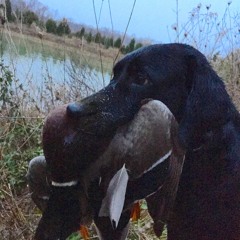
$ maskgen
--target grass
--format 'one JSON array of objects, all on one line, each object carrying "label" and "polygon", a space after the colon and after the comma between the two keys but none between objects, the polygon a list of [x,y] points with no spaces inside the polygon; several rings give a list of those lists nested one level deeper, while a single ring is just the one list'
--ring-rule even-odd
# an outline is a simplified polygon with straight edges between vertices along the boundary
[{"label": "grass", "polygon": [[[153,231],[153,222],[147,211],[146,201],[142,201],[141,204],[142,208],[141,209],[141,218],[137,221],[133,222],[132,221],[130,226],[129,231],[128,239],[133,240],[160,240],[166,240],[167,238],[167,233],[166,228],[160,238],[156,237]],[[89,228],[90,232],[90,238],[93,239],[98,239],[94,226],[95,225],[91,225]],[[78,240],[82,239],[81,235],[78,233],[74,233],[66,240]]]},{"label": "grass", "polygon": [[[94,81],[103,81],[96,74],[95,69],[110,73],[118,49],[105,49],[94,43],[82,45],[79,39],[66,37],[62,38],[47,34],[40,38],[37,31],[26,27],[10,26],[10,28],[0,29],[1,47],[1,57],[4,51],[15,53],[10,63],[1,62],[0,67],[0,195],[0,240],[10,239],[29,240],[33,235],[41,215],[39,211],[31,201],[26,185],[25,175],[27,170],[27,166],[30,159],[42,153],[41,144],[41,132],[44,119],[49,111],[56,106],[68,102],[84,97],[96,91]],[[227,4],[225,13],[220,20],[212,10],[202,6],[198,6],[189,14],[189,21],[182,25],[174,24],[172,31],[176,32],[176,42],[182,42],[190,44],[198,48],[206,54],[213,67],[224,80],[229,93],[240,111],[240,63],[239,28],[234,28],[239,22],[239,14],[234,15],[231,11],[231,5]],[[26,85],[22,84],[16,76],[16,56],[27,56],[34,57],[41,55],[43,60],[38,73],[42,79],[42,85],[35,86],[33,77],[29,74],[30,70],[25,73]],[[141,219],[136,223],[131,224],[129,239],[133,240],[142,239],[157,239],[152,231],[152,221],[144,208]],[[63,72],[66,76],[67,81],[57,85],[51,73],[47,58],[54,58],[65,63]],[[74,234],[71,239],[75,240],[80,239],[79,234]],[[96,240],[96,233],[92,230],[92,238]],[[161,239],[167,239],[165,231]],[[220,48],[224,50],[221,56],[219,52]],[[68,58],[70,65],[66,65]]]}]

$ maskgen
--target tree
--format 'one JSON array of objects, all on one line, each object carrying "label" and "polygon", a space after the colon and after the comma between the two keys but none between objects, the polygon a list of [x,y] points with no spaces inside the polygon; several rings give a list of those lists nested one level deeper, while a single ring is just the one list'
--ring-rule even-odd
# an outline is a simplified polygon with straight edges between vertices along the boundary
[{"label": "tree", "polygon": [[116,48],[120,48],[121,46],[121,38],[120,37],[116,39],[114,43],[114,47]]},{"label": "tree", "polygon": [[81,37],[83,37],[85,33],[85,29],[86,28],[82,27],[80,33]]},{"label": "tree", "polygon": [[95,42],[97,43],[101,43],[101,38],[102,38],[100,33],[98,33],[100,32],[96,33],[95,38]]},{"label": "tree", "polygon": [[141,43],[137,43],[135,46],[135,50],[142,47],[144,45]]},{"label": "tree", "polygon": [[9,0],[5,0],[6,8],[6,16],[8,21],[11,22],[13,19],[12,14],[12,10],[11,1]]},{"label": "tree", "polygon": [[85,29],[83,26],[80,31],[76,32],[75,36],[79,38],[82,38],[85,34]]},{"label": "tree", "polygon": [[46,27],[46,29],[48,33],[52,33],[56,34],[57,30],[57,25],[56,21],[55,21],[52,19],[48,19],[45,25]]},{"label": "tree", "polygon": [[126,49],[125,45],[122,45],[121,49],[120,50],[122,54],[125,54],[126,53]]},{"label": "tree", "polygon": [[104,45],[105,45],[106,40],[106,36],[102,36],[101,39],[101,44]]},{"label": "tree", "polygon": [[59,24],[57,27],[56,31],[59,36],[66,35],[70,34],[71,32],[71,30],[68,24],[66,19],[63,19]]},{"label": "tree", "polygon": [[110,47],[113,47],[114,43],[113,37],[110,37],[109,39],[109,43]]},{"label": "tree", "polygon": [[110,38],[106,38],[105,43],[106,44],[104,44],[106,49],[110,48],[108,47],[113,47],[113,38],[112,37]]},{"label": "tree", "polygon": [[5,22],[6,21],[5,16],[5,6],[2,4],[0,4],[0,22],[3,26]]},{"label": "tree", "polygon": [[132,38],[128,46],[128,52],[132,52],[134,50],[135,46],[135,40],[136,39]]},{"label": "tree", "polygon": [[29,10],[28,10],[24,12],[23,15],[23,23],[28,24],[29,26],[34,22],[38,23],[39,20],[37,15],[33,12]]},{"label": "tree", "polygon": [[129,45],[128,45],[126,46],[122,49],[122,50],[124,54],[126,54],[130,52],[131,52],[130,49]]},{"label": "tree", "polygon": [[75,34],[75,35],[77,38],[81,38],[81,32],[79,31],[78,30]]},{"label": "tree", "polygon": [[87,42],[90,43],[91,43],[92,39],[92,33],[90,32],[86,34],[85,37]]}]

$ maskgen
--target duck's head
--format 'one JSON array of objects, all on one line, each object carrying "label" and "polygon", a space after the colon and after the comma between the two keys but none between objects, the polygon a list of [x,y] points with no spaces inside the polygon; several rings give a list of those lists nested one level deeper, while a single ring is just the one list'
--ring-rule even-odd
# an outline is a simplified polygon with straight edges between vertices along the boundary
[{"label": "duck's head", "polygon": [[64,105],[56,108],[48,115],[43,128],[42,143],[43,141],[43,149],[47,164],[51,174],[52,180],[58,183],[75,181],[80,177],[82,172],[97,159],[97,157],[103,153],[114,135],[114,131],[109,130],[105,135],[101,135],[101,122],[98,115],[92,115],[90,111],[93,111],[91,107],[88,108],[89,114],[77,119],[69,117],[66,110],[68,106]]}]

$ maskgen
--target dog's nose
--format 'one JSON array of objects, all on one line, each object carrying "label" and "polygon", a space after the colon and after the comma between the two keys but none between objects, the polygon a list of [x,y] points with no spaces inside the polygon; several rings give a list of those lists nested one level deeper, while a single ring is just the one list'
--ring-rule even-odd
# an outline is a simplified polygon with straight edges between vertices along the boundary
[{"label": "dog's nose", "polygon": [[86,106],[85,104],[77,103],[72,103],[68,104],[66,111],[68,116],[71,117],[75,118],[76,116],[76,118],[81,117],[92,115],[96,113],[96,108],[92,106]]},{"label": "dog's nose", "polygon": [[71,103],[69,104],[68,105],[66,111],[67,111],[67,115],[71,117],[81,117],[87,114],[84,113],[86,113],[86,109],[84,105],[79,103]]}]

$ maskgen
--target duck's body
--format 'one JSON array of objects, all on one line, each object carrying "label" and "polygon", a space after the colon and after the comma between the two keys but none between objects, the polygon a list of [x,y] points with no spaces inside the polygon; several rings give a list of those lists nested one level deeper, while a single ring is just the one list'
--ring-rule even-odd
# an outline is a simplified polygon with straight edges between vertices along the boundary
[{"label": "duck's body", "polygon": [[146,172],[169,157],[172,151],[172,147],[171,131],[177,131],[177,124],[174,117],[166,106],[159,101],[151,101],[142,106],[140,110],[129,124],[123,126],[118,129],[108,148],[96,163],[107,161],[111,161],[111,166],[116,164],[122,167],[125,163],[130,178],[138,178]]},{"label": "duck's body", "polygon": [[[83,219],[90,218],[94,219],[102,239],[125,239],[127,235],[128,224],[130,216],[130,208],[135,200],[148,197],[149,207],[150,212],[155,222],[155,231],[159,232],[163,224],[157,220],[166,221],[174,200],[183,163],[184,153],[178,145],[177,140],[177,124],[174,117],[166,106],[162,103],[158,101],[149,101],[143,105],[132,121],[128,124],[119,128],[111,139],[107,137],[105,142],[97,143],[91,140],[89,143],[93,143],[100,149],[95,149],[93,155],[98,154],[97,160],[91,160],[81,168],[62,166],[62,163],[71,165],[72,161],[71,157],[67,158],[66,150],[61,142],[71,138],[71,145],[64,146],[72,151],[68,156],[75,156],[79,155],[80,162],[83,149],[82,147],[76,148],[77,144],[81,144],[81,132],[75,131],[80,128],[83,129],[81,124],[74,123],[74,126],[67,123],[65,113],[60,109],[55,111],[58,121],[57,122],[52,113],[51,116],[55,124],[47,119],[45,126],[45,132],[43,136],[48,136],[51,131],[51,138],[48,138],[43,141],[47,163],[52,167],[51,162],[54,161],[54,171],[51,171],[51,179],[54,179],[52,188],[58,190],[53,191],[47,208],[43,215],[37,230],[36,239],[64,239],[69,233],[73,231],[73,227],[68,228],[64,223],[68,217],[61,222],[62,226],[54,226],[59,222],[55,219],[66,218],[56,210],[60,210],[57,206],[59,201],[61,206],[64,206],[64,189],[69,195],[69,191],[73,191],[72,196],[76,196],[73,204],[79,205],[78,212],[75,216],[75,220],[70,217],[75,226],[79,225],[83,223]],[[57,170],[59,164],[59,169],[64,168],[65,175],[61,176],[61,171]],[[66,201],[65,208],[71,208],[68,198]],[[53,139],[58,137],[57,144],[53,147]],[[56,156],[64,157],[64,161],[60,161]],[[54,196],[55,192],[59,193],[59,188],[62,195]],[[51,140],[51,149],[48,144],[49,140]],[[116,206],[121,206],[116,213]],[[59,143],[61,143],[61,148],[57,148]],[[74,172],[67,173],[67,169]],[[112,229],[112,225],[117,228]],[[56,124],[59,121],[61,125]],[[91,138],[91,134],[87,137]],[[109,140],[109,144],[105,143]],[[79,166],[74,162],[75,166]],[[55,177],[53,173],[57,173]],[[63,176],[67,176],[65,180]],[[74,176],[71,180],[70,176]],[[52,199],[56,199],[55,203]]]}]

